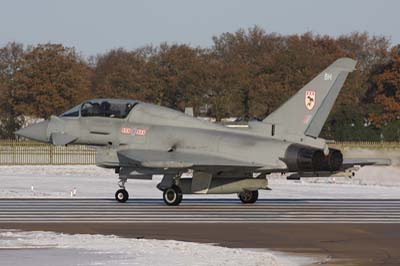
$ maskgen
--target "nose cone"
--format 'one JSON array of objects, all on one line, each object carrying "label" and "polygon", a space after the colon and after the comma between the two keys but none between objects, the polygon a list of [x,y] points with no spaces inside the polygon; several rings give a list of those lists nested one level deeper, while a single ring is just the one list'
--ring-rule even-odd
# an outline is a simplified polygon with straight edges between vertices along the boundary
[{"label": "nose cone", "polygon": [[15,132],[16,135],[30,139],[42,142],[48,142],[49,140],[47,136],[48,123],[47,119],[46,121],[40,122],[21,129]]}]

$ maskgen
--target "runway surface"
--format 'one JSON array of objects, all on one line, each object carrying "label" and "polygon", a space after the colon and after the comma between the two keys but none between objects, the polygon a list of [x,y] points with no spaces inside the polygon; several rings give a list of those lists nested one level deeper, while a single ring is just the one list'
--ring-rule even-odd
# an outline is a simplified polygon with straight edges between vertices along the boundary
[{"label": "runway surface", "polygon": [[124,203],[118,203],[112,199],[2,199],[0,203],[0,223],[97,223],[222,223],[337,223],[366,223],[370,224],[377,223],[400,223],[400,200],[382,200],[298,199],[260,200],[255,204],[251,205],[240,204],[239,200],[209,199],[185,199],[180,206],[165,206],[161,199],[134,199]]},{"label": "runway surface", "polygon": [[252,205],[242,205],[239,200],[228,199],[191,199],[185,198],[180,206],[170,207],[165,205],[161,199],[133,199],[124,204],[118,203],[113,199],[0,199],[0,229],[17,229],[31,231],[51,231],[72,234],[94,234],[115,235],[128,238],[165,239],[205,243],[217,243],[222,246],[240,248],[265,248],[299,254],[314,254],[322,257],[324,265],[350,265],[371,266],[382,265],[389,266],[400,265],[400,199],[391,200],[333,199],[263,199]]}]

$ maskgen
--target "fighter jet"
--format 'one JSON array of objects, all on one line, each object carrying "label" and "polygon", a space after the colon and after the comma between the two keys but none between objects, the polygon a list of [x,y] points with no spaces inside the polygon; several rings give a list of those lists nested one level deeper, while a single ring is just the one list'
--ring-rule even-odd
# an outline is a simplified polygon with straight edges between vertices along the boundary
[{"label": "fighter jet", "polygon": [[256,203],[259,189],[268,189],[268,176],[274,173],[287,174],[289,179],[297,179],[302,177],[342,175],[351,176],[360,166],[378,164],[388,165],[388,160],[360,159],[345,160],[340,150],[328,147],[327,141],[319,137],[320,132],[349,73],[355,69],[356,61],[348,58],[341,58],[333,63],[302,88],[286,102],[262,121],[250,121],[247,129],[233,129],[217,124],[203,121],[179,111],[134,100],[112,99],[95,99],[86,101],[60,115],[19,130],[15,134],[29,139],[59,145],[83,144],[96,147],[96,164],[101,167],[114,169],[119,178],[119,189],[115,194],[116,201],[126,202],[129,196],[125,186],[128,179],[152,179],[152,175],[164,175],[157,187],[163,192],[164,202],[168,205],[179,205],[184,194],[218,194],[237,193],[240,200],[245,204]]}]

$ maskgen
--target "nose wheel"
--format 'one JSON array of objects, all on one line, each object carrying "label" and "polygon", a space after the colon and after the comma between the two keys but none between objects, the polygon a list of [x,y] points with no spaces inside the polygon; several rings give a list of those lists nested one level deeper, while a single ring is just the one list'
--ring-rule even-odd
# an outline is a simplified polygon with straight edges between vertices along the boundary
[{"label": "nose wheel", "polygon": [[124,189],[119,189],[115,194],[115,199],[119,202],[123,203],[127,201],[129,197],[129,196],[128,192]]},{"label": "nose wheel", "polygon": [[163,193],[163,199],[166,204],[170,206],[176,206],[180,204],[183,198],[181,189],[178,186],[174,185],[173,186],[165,189]]},{"label": "nose wheel", "polygon": [[120,189],[116,191],[115,195],[115,199],[119,202],[123,203],[127,201],[129,199],[129,195],[126,189],[125,188],[125,184],[127,181],[127,179],[125,178],[120,178],[118,184],[120,188]]}]

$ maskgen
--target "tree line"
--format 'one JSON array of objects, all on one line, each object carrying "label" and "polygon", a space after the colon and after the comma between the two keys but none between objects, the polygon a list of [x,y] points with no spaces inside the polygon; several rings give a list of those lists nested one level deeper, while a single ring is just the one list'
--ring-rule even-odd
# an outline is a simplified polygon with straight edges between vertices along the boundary
[{"label": "tree line", "polygon": [[282,35],[268,32],[257,26],[251,28],[214,36],[210,47],[195,47],[184,44],[161,44],[157,46],[149,45],[134,50],[116,49],[88,58],[78,53],[74,48],[51,43],[28,46],[16,42],[9,43],[0,49],[0,138],[14,138],[13,132],[22,125],[24,117],[36,117],[47,118],[53,114],[59,114],[87,99],[104,97],[136,99],[182,110],[186,107],[193,107],[195,115],[211,116],[219,120],[224,117],[239,117],[245,120],[264,118],[337,58],[348,57],[358,60],[357,70],[350,74],[321,134],[326,138],[340,140],[400,140],[400,45],[392,46],[388,38],[357,32],[337,37],[307,33],[299,35]]}]

